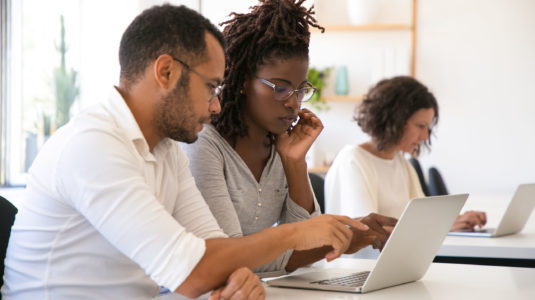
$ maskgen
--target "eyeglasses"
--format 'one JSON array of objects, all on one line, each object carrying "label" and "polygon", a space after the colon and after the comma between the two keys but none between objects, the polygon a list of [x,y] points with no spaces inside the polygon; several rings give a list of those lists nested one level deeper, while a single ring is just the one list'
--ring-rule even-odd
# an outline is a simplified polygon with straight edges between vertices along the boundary
[{"label": "eyeglasses", "polygon": [[304,87],[296,89],[292,87],[287,85],[275,84],[267,80],[260,77],[256,76],[256,78],[273,89],[275,99],[279,101],[284,101],[291,97],[296,92],[298,102],[305,102],[311,99],[312,95],[315,93],[316,89],[311,83],[307,82]]},{"label": "eyeglasses", "polygon": [[195,74],[201,78],[205,83],[209,89],[211,97],[207,100],[210,102],[216,97],[220,97],[219,96],[222,92],[224,87],[224,83],[223,85],[215,85],[208,79],[203,75],[194,70],[194,69],[187,64],[181,60],[174,57],[172,57],[173,59],[174,60],[180,63],[189,71]]}]

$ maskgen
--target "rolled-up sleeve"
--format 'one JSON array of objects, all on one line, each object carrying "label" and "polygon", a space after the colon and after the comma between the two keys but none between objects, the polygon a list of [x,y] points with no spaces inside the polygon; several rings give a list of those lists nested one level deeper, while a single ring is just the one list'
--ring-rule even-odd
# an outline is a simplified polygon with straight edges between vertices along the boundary
[{"label": "rolled-up sleeve", "polygon": [[179,189],[177,192],[179,198],[173,211],[173,216],[177,221],[191,232],[195,233],[199,237],[204,239],[219,238],[223,238],[227,236],[220,227],[198,188],[189,167],[189,161],[185,153],[177,146],[176,149],[179,153],[176,155],[179,159],[177,165],[178,170],[177,173],[176,183]]}]

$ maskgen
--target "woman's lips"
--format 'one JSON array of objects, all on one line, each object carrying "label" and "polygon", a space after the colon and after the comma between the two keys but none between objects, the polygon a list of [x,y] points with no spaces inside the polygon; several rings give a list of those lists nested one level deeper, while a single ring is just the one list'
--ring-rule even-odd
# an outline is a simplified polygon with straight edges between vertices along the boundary
[{"label": "woman's lips", "polygon": [[283,117],[279,119],[282,120],[288,127],[293,123],[296,121],[297,117],[298,116],[285,116],[287,117]]}]

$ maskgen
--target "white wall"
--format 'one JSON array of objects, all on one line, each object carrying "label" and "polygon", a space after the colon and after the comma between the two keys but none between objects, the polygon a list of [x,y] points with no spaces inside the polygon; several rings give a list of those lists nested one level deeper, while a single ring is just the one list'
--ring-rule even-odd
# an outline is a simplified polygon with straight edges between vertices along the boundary
[{"label": "white wall", "polygon": [[[450,0],[446,1],[420,0],[418,14],[416,76],[433,91],[440,104],[440,121],[433,140],[432,151],[421,156],[421,162],[425,168],[435,165],[440,169],[450,192],[512,193],[517,184],[525,182],[535,182],[535,160],[532,156],[535,152],[535,69],[535,0]],[[362,142],[367,139],[355,123],[350,121],[355,103],[331,102],[331,111],[319,112],[326,128],[317,142],[316,150],[319,161],[323,161],[326,152],[328,159],[345,144]],[[336,53],[336,47],[330,51],[324,51],[320,54],[311,49],[312,62],[318,57],[325,59],[334,52],[342,61],[348,57]],[[351,49],[363,43],[356,38],[347,38],[343,47]],[[395,40],[401,37],[388,37],[394,46],[404,44]],[[352,85],[361,92],[362,82]],[[384,39],[384,33],[378,33],[376,40]],[[360,63],[361,68],[371,67]]]},{"label": "white wall", "polygon": [[440,122],[431,154],[422,156],[422,161],[426,166],[437,165],[442,172],[449,188],[453,192],[478,191],[511,192],[518,183],[535,182],[535,135],[533,131],[535,127],[535,41],[535,1],[529,0],[452,0],[444,1],[420,0],[417,66],[416,76],[432,89],[440,104]]}]

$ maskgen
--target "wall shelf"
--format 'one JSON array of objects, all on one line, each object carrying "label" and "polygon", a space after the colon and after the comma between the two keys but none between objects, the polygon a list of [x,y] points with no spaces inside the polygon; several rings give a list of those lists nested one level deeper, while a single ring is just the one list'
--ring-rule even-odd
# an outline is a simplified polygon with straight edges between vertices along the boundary
[{"label": "wall shelf", "polygon": [[[348,33],[355,32],[378,31],[406,31],[410,33],[410,74],[413,78],[415,74],[416,46],[417,13],[417,0],[412,0],[412,9],[411,22],[405,23],[374,23],[358,25],[346,24],[341,24],[323,25],[326,34],[329,33],[339,32]],[[312,28],[314,34],[322,32],[316,28]],[[329,101],[331,99],[325,99]],[[340,101],[339,99],[334,101]]]},{"label": "wall shelf", "polygon": [[[326,32],[333,31],[370,31],[393,30],[412,30],[412,25],[406,24],[368,24],[364,25],[328,25],[324,26]],[[320,32],[320,30],[314,28],[314,32]]]},{"label": "wall shelf", "polygon": [[327,173],[328,169],[329,171],[329,166],[324,166],[322,167],[313,167],[308,169],[308,172],[315,173]]},{"label": "wall shelf", "polygon": [[330,96],[322,96],[321,99],[329,102],[332,101],[360,101],[364,98],[361,96],[344,96],[332,95]]}]

